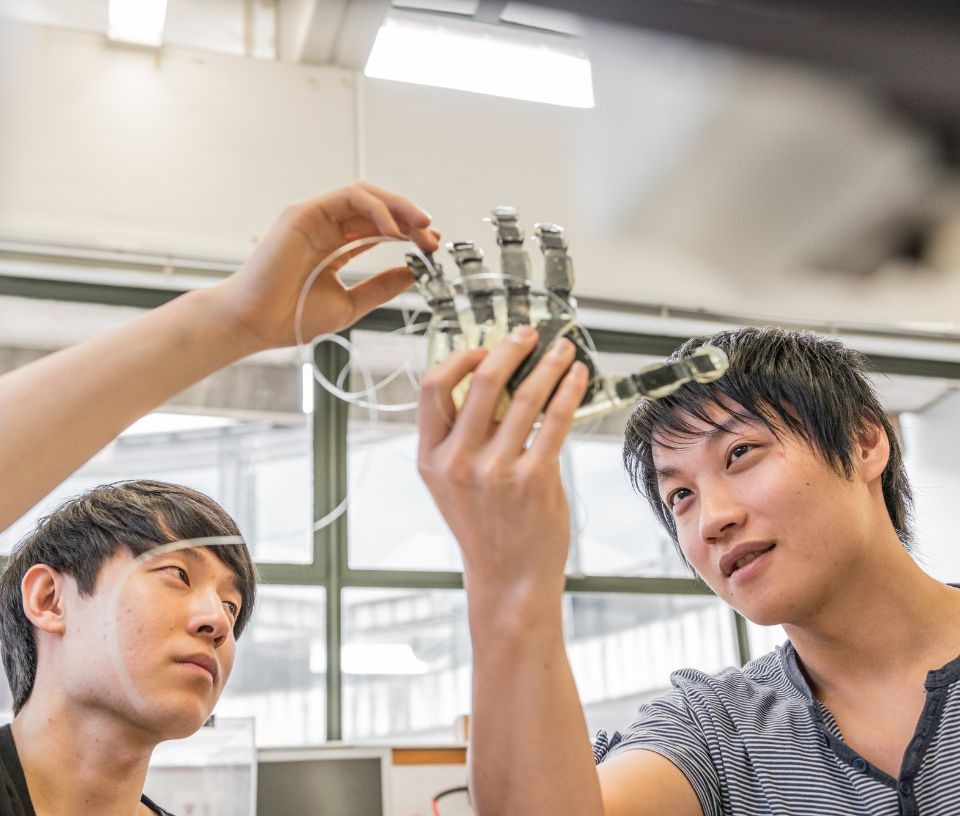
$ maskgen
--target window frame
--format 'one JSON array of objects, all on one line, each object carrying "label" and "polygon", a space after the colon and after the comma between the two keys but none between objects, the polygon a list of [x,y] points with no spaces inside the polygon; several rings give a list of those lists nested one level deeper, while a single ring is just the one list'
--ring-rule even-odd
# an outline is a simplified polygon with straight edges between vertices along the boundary
[{"label": "window frame", "polygon": [[[325,590],[327,680],[326,685],[326,739],[332,742],[343,738],[343,678],[341,669],[342,623],[342,592],[349,588],[404,589],[463,589],[462,572],[385,569],[356,569],[349,566],[347,512],[329,524],[313,533],[313,558],[309,564],[279,563],[257,563],[260,579],[265,584],[300,586],[322,586]],[[314,382],[314,412],[312,418],[313,519],[320,519],[339,504],[346,494],[348,481],[347,446],[348,406]],[[186,289],[155,288],[0,274],[0,296],[154,309],[185,293]],[[687,578],[592,575],[567,577],[564,591],[582,593],[619,593],[643,595],[709,595],[713,593],[699,579]],[[596,328],[589,329],[598,351],[666,356],[686,337]],[[885,355],[866,354],[877,372],[960,380],[960,362]],[[395,309],[380,308],[358,321],[356,329],[388,332],[403,328],[403,314]],[[324,344],[316,349],[316,363],[333,380],[346,360],[346,350],[334,344]],[[747,623],[738,613],[728,609],[735,633],[740,665],[752,658]]]}]

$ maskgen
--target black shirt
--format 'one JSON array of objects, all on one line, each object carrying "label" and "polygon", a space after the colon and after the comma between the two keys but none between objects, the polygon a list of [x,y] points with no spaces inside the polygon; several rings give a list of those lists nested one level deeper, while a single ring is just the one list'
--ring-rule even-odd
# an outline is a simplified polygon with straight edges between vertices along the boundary
[{"label": "black shirt", "polygon": [[[0,816],[36,816],[29,794],[23,771],[13,738],[11,727],[5,724],[0,730]],[[141,802],[159,816],[173,816],[142,795]]]}]

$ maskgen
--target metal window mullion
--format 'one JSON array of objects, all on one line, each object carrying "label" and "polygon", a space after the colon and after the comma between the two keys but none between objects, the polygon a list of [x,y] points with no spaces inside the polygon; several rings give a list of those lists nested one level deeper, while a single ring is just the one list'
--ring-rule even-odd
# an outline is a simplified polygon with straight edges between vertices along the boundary
[{"label": "metal window mullion", "polygon": [[[711,590],[698,580],[689,578],[618,576],[595,576],[567,575],[565,590],[569,592],[613,594],[712,595]],[[463,574],[457,571],[418,571],[383,569],[357,569],[345,568],[341,574],[341,586],[355,588],[428,589],[461,589],[463,585]]]},{"label": "metal window mullion", "polygon": [[[342,740],[342,676],[341,672],[343,571],[346,565],[347,518],[345,512],[313,533],[314,568],[321,577],[325,588],[327,674],[326,695],[327,740]],[[348,405],[314,382],[313,446],[314,516],[315,523],[336,509],[347,496],[347,435]],[[330,381],[335,381],[348,360],[346,350],[333,343],[322,343],[314,349],[314,358],[319,371]]]},{"label": "metal window mullion", "polygon": [[699,580],[691,578],[616,576],[570,576],[566,580],[565,592],[649,594],[666,595],[713,595],[712,591]]},{"label": "metal window mullion", "polygon": [[270,585],[312,586],[326,586],[327,569],[325,564],[298,564],[260,562],[256,564],[259,583]]},{"label": "metal window mullion", "polygon": [[161,306],[182,294],[187,290],[177,289],[153,288],[128,285],[104,284],[54,279],[46,279],[0,274],[0,296],[20,297],[34,299],[149,309]]},{"label": "metal window mullion", "polygon": [[746,619],[737,611],[731,609],[735,629],[737,650],[739,663],[742,666],[749,662],[751,658],[749,639],[749,633]]},{"label": "metal window mullion", "polygon": [[352,569],[348,567],[341,574],[341,583],[342,587],[359,588],[418,589],[463,589],[463,576],[461,572],[451,571],[417,571],[382,569]]},{"label": "metal window mullion", "polygon": [[[567,568],[577,571],[582,568],[582,554],[580,546],[580,532],[585,526],[580,517],[580,501],[572,500],[568,502],[571,532],[567,560]],[[570,444],[564,444],[560,454],[560,464],[564,487],[566,494],[574,499],[578,496],[576,488],[576,473]]]}]

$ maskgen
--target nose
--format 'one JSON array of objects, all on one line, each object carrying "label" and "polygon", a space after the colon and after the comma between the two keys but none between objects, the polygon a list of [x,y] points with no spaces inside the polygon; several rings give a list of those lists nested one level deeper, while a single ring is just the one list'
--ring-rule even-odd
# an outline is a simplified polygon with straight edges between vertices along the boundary
[{"label": "nose", "polygon": [[701,540],[712,544],[723,540],[743,524],[745,517],[745,510],[742,504],[733,493],[722,484],[712,484],[708,487],[702,486],[699,498],[700,515],[699,520]]},{"label": "nose", "polygon": [[192,632],[210,638],[215,648],[220,646],[227,638],[232,628],[232,621],[217,593],[213,592],[204,592],[199,595],[192,611],[189,627]]}]

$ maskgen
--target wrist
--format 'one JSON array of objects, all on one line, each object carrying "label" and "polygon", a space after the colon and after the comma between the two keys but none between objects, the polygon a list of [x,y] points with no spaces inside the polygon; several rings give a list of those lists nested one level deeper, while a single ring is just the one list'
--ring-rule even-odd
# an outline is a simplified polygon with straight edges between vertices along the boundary
[{"label": "wrist", "polygon": [[563,623],[562,619],[563,579],[548,583],[541,580],[522,582],[508,586],[498,582],[489,586],[481,585],[465,573],[464,580],[468,598],[468,622],[475,647],[485,642],[512,643],[522,640],[536,639],[558,633],[562,639]]},{"label": "wrist", "polygon": [[210,287],[195,290],[189,294],[195,301],[202,315],[201,320],[203,325],[210,328],[213,343],[222,344],[226,365],[269,348],[262,335],[243,316],[235,304],[236,299],[232,290],[231,277]]}]

